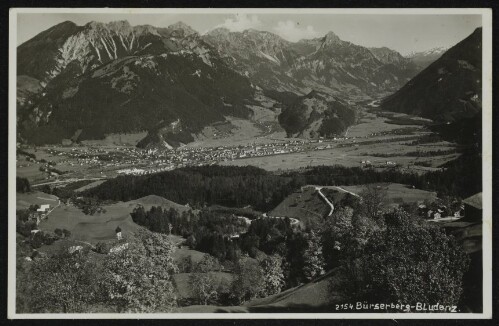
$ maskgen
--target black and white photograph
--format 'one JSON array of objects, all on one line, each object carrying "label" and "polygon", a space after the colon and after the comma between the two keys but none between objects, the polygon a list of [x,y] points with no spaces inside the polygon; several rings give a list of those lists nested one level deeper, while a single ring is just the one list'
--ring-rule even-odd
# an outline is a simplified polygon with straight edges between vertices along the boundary
[{"label": "black and white photograph", "polygon": [[492,10],[486,9],[165,9],[19,8],[9,11],[9,255],[8,314],[12,319],[39,318],[327,318],[492,318]]}]

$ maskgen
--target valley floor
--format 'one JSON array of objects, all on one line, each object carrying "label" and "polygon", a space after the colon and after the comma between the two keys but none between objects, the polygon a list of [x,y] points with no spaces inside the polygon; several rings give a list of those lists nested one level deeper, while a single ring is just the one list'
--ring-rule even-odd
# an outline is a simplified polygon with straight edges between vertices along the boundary
[{"label": "valley floor", "polygon": [[[76,147],[51,146],[32,148],[23,148],[23,152],[36,156],[35,160],[21,154],[17,156],[17,176],[27,178],[33,184],[64,184],[87,179],[96,181],[114,177],[120,174],[148,174],[188,166],[219,164],[244,166],[251,165],[271,171],[303,168],[308,166],[333,165],[372,167],[379,169],[395,168],[411,172],[422,173],[439,169],[445,163],[455,159],[460,155],[456,144],[432,139],[434,135],[415,118],[404,115],[370,111],[366,109],[357,123],[349,128],[346,136],[333,139],[308,139],[286,138],[283,130],[267,130],[261,125],[262,120],[252,122],[248,120],[228,118],[229,132],[215,136],[211,134],[200,135],[196,141],[175,150],[141,150],[128,143],[134,137],[120,136],[110,136],[106,139],[126,139],[126,142],[119,143],[105,142],[86,142]],[[81,190],[100,184],[96,182],[80,189]],[[48,167],[46,162],[51,162],[56,165]],[[396,116],[395,120],[391,120],[390,116]],[[410,126],[411,120],[416,124]]]}]

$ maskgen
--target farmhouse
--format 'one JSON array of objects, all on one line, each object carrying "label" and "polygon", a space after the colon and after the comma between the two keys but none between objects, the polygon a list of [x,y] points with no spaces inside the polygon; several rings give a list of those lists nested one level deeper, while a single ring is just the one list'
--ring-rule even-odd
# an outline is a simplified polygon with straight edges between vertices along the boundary
[{"label": "farmhouse", "polygon": [[42,204],[40,208],[37,209],[37,212],[42,213],[46,213],[48,212],[50,208],[50,204]]}]

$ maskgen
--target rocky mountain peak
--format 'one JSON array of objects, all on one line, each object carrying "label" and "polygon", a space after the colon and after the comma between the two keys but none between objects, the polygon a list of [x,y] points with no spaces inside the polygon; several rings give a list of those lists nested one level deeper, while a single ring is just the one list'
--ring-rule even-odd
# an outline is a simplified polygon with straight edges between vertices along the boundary
[{"label": "rocky mountain peak", "polygon": [[207,32],[205,35],[210,36],[228,35],[230,32],[231,31],[227,28],[223,27],[217,27]]},{"label": "rocky mountain peak", "polygon": [[121,20],[119,21],[112,21],[108,23],[104,23],[100,22],[92,21],[84,25],[84,31],[91,34],[94,33],[103,33],[107,34],[112,33],[120,35],[126,35],[131,33],[134,31],[139,31],[144,29],[143,26],[134,26],[136,27],[131,26],[129,22],[125,20]]},{"label": "rocky mountain peak", "polygon": [[118,31],[123,30],[127,30],[127,31],[131,29],[131,27],[130,23],[126,20],[121,20],[119,21],[113,21],[109,23],[108,24],[109,28]]},{"label": "rocky mountain peak", "polygon": [[87,23],[83,26],[87,29],[93,29],[98,28],[103,26],[105,25],[101,22],[93,21],[91,21]]},{"label": "rocky mountain peak", "polygon": [[398,63],[406,61],[407,59],[403,57],[400,53],[387,47],[380,47],[378,48],[369,48],[369,49],[374,56],[380,61],[385,64],[396,63]]},{"label": "rocky mountain peak", "polygon": [[179,30],[183,31],[184,36],[185,36],[193,34],[197,34],[197,30],[196,32],[193,28],[181,21],[179,21],[176,23],[168,26],[169,29],[175,30]]},{"label": "rocky mountain peak", "polygon": [[341,40],[334,32],[330,31],[324,36],[323,43],[327,45],[334,44],[340,42],[341,42]]},{"label": "rocky mountain peak", "polygon": [[60,23],[52,27],[51,29],[63,28],[67,27],[71,28],[72,27],[76,27],[77,25],[73,22],[68,20]]}]

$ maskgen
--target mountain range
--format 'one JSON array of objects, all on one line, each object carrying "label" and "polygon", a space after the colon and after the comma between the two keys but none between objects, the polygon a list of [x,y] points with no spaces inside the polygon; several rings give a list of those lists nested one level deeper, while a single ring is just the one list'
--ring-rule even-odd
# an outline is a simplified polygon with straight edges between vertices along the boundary
[{"label": "mountain range", "polygon": [[[270,32],[251,30],[232,32],[221,27],[202,35],[180,21],[163,29],[149,25],[131,26],[126,20],[108,23],[90,22],[82,26],[66,21],[43,31],[17,48],[18,126],[20,140],[32,143],[57,143],[78,133],[80,139],[99,139],[110,133],[131,132],[147,130],[149,134],[140,145],[147,146],[147,142],[158,142],[169,147],[192,141],[192,136],[214,122],[224,121],[226,116],[248,118],[252,116],[251,104],[258,104],[255,93],[291,94],[303,104],[309,94],[323,94],[317,101],[331,102],[328,107],[348,106],[355,101],[382,97],[394,93],[422,70],[421,65],[389,48],[369,48],[343,41],[333,31],[320,38],[290,42]],[[335,109],[320,110],[320,116],[339,118]],[[297,109],[292,109],[280,119],[285,129],[290,127],[288,116]],[[319,133],[315,127],[302,134]]]},{"label": "mountain range", "polygon": [[424,51],[412,52],[405,56],[407,58],[411,60],[417,65],[422,68],[425,68],[442,56],[442,54],[446,52],[449,48],[450,47],[436,47],[429,50]]}]

